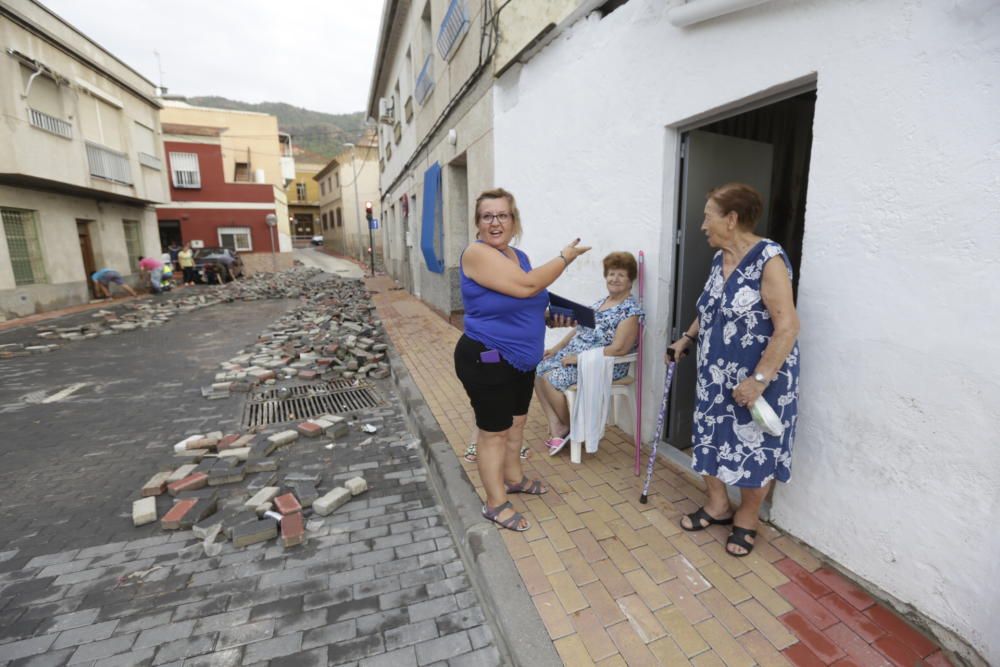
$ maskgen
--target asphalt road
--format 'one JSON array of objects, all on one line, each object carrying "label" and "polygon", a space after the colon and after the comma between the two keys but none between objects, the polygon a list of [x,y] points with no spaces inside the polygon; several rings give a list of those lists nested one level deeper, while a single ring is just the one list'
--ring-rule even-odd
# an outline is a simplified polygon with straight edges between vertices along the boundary
[{"label": "asphalt road", "polygon": [[[0,543],[27,556],[141,537],[144,531],[155,534],[156,526],[135,529],[126,521],[135,492],[167,458],[164,450],[187,434],[223,429],[238,422],[243,401],[240,396],[210,401],[203,399],[200,388],[211,383],[220,363],[257,339],[258,333],[297,302],[281,300],[226,303],[178,316],[159,327],[64,344],[58,351],[0,361]],[[34,326],[6,332],[0,342],[33,342]],[[80,314],[54,321],[59,326],[90,314]]]}]

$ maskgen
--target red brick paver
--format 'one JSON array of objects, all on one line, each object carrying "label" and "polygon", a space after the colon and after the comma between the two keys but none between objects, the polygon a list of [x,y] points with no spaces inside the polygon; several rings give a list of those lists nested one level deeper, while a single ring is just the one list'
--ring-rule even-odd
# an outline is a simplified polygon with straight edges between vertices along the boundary
[{"label": "red brick paver", "polygon": [[[595,455],[586,454],[581,465],[570,464],[568,452],[549,458],[542,442],[549,436],[540,408],[533,402],[524,434],[531,454],[524,467],[528,476],[545,480],[551,491],[540,497],[511,496],[512,503],[533,525],[526,533],[500,532],[559,656],[566,665],[682,665],[738,667],[791,665],[843,667],[927,663],[938,667],[950,664],[937,645],[836,571],[826,566],[807,548],[769,525],[761,525],[754,554],[740,560],[723,551],[727,532],[719,526],[699,533],[685,533],[676,525],[682,513],[693,511],[705,501],[700,483],[667,463],[658,463],[647,506],[638,502],[642,481],[632,473],[634,451],[631,437],[610,426]],[[473,484],[482,491],[476,467],[461,459],[474,425],[468,400],[454,373],[452,352],[461,332],[384,276],[368,280],[378,312],[395,346]]]}]

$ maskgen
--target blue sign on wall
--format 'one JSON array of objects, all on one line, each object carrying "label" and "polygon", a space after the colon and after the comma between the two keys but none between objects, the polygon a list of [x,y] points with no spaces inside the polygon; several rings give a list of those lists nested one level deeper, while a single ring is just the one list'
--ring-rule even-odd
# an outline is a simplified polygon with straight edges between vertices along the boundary
[{"label": "blue sign on wall", "polygon": [[370,228],[371,230],[375,230],[379,229],[379,221],[377,218],[373,218],[369,223]]}]

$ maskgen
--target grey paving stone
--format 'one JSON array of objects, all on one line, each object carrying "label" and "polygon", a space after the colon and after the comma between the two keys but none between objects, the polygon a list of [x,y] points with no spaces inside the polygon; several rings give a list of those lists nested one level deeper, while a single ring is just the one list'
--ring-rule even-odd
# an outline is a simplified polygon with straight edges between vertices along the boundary
[{"label": "grey paving stone", "polygon": [[302,641],[303,637],[301,631],[291,634],[250,644],[244,648],[244,663],[252,663],[289,655],[299,652],[302,648]]},{"label": "grey paving stone", "polygon": [[74,560],[79,552],[79,550],[74,549],[66,551],[34,557],[25,564],[25,569],[42,568],[51,565],[65,563]]},{"label": "grey paving stone", "polygon": [[499,667],[502,663],[501,657],[499,652],[495,646],[489,646],[484,648],[449,659],[448,663],[449,667]]},{"label": "grey paving stone", "polygon": [[415,645],[418,664],[423,665],[451,658],[473,650],[467,634],[465,631],[445,636]]},{"label": "grey paving stone", "polygon": [[448,596],[422,602],[410,604],[408,609],[411,622],[417,622],[421,620],[433,618],[458,610],[458,605],[454,596]]},{"label": "grey paving stone", "polygon": [[197,619],[193,633],[197,634],[202,634],[224,630],[244,624],[248,622],[250,615],[250,608],[242,609],[209,616]]},{"label": "grey paving stone", "polygon": [[85,548],[78,552],[77,558],[83,558],[108,555],[124,550],[128,544],[127,542],[113,542],[111,543]]},{"label": "grey paving stone", "polygon": [[44,577],[51,576],[56,576],[86,570],[93,560],[89,558],[84,558],[57,564],[50,565],[44,568],[39,572],[38,576]]},{"label": "grey paving stone", "polygon": [[494,643],[495,639],[491,629],[488,625],[481,625],[471,628],[468,630],[470,641],[475,649],[478,649]]},{"label": "grey paving stone", "polygon": [[326,646],[304,651],[298,653],[273,659],[269,662],[269,667],[326,667],[328,664],[328,653]]},{"label": "grey paving stone", "polygon": [[386,648],[391,651],[404,646],[408,646],[432,639],[437,638],[440,634],[434,621],[429,619],[422,621],[385,630],[384,635]]},{"label": "grey paving stone", "polygon": [[239,648],[218,651],[208,654],[186,659],[183,663],[184,667],[239,667],[242,662],[243,649]]},{"label": "grey paving stone", "polygon": [[281,635],[288,634],[295,631],[306,630],[326,625],[327,623],[327,609],[320,608],[294,615],[290,615],[279,617],[275,620],[275,635]]},{"label": "grey paving stone", "polygon": [[335,665],[358,660],[384,652],[384,647],[381,635],[371,635],[356,638],[328,646],[328,659],[330,663]]},{"label": "grey paving stone", "polygon": [[379,612],[356,618],[355,621],[357,625],[359,635],[366,635],[381,632],[410,623],[409,622],[409,617],[406,609],[396,609],[383,612]]},{"label": "grey paving stone", "polygon": [[220,630],[216,647],[220,649],[227,649],[273,638],[275,623],[274,619],[267,619]]},{"label": "grey paving stone", "polygon": [[435,620],[440,634],[444,635],[449,634],[480,625],[486,622],[485,616],[480,608],[477,606],[438,616]]},{"label": "grey paving stone", "polygon": [[171,621],[176,622],[192,619],[197,619],[202,617],[221,613],[225,611],[228,603],[228,598],[224,596],[220,596],[203,601],[184,604],[178,606]]},{"label": "grey paving stone", "polygon": [[463,575],[454,577],[427,584],[428,592],[431,597],[437,597],[448,594],[456,594],[467,590],[471,587],[468,579]]},{"label": "grey paving stone", "polygon": [[45,653],[23,658],[12,663],[2,663],[14,667],[63,667],[75,651],[75,648],[68,648],[57,651],[50,651]]},{"label": "grey paving stone", "polygon": [[153,659],[156,649],[152,647],[124,653],[101,659],[94,663],[94,667],[146,667],[152,664]]},{"label": "grey paving stone", "polygon": [[329,588],[334,589],[345,586],[350,586],[357,583],[375,580],[376,575],[373,567],[368,566],[349,570],[330,575],[329,580]]},{"label": "grey paving stone", "polygon": [[381,610],[386,610],[405,606],[422,601],[426,601],[428,597],[426,585],[419,585],[414,587],[380,595],[379,598],[379,605]]},{"label": "grey paving stone", "polygon": [[303,602],[301,597],[281,599],[254,606],[251,611],[250,620],[254,621],[262,619],[271,618],[293,614],[297,614],[301,612]]},{"label": "grey paving stone", "polygon": [[433,566],[426,568],[403,573],[399,577],[400,585],[404,588],[408,588],[422,584],[426,584],[446,578],[445,577],[445,569],[441,566]]},{"label": "grey paving stone", "polygon": [[377,597],[371,597],[345,602],[327,607],[328,617],[328,621],[332,623],[370,614],[379,610],[379,602]]},{"label": "grey paving stone", "polygon": [[47,621],[42,623],[37,632],[38,635],[44,634],[61,632],[67,630],[90,624],[97,618],[100,609],[88,609],[65,614],[56,615]]},{"label": "grey paving stone", "polygon": [[205,635],[186,637],[163,644],[158,647],[153,662],[154,666],[185,659],[192,656],[197,656],[211,652],[215,643],[215,633]]},{"label": "grey paving stone", "polygon": [[262,576],[259,581],[258,588],[262,590],[268,588],[294,582],[303,581],[306,577],[306,572],[305,568],[296,568],[292,569],[279,570]]},{"label": "grey paving stone", "polygon": [[302,648],[307,650],[317,646],[323,646],[336,643],[355,638],[358,634],[356,622],[353,619],[341,622],[330,624],[305,631],[303,635]]},{"label": "grey paving stone", "polygon": [[104,640],[90,643],[79,646],[70,659],[68,664],[88,663],[129,651],[136,639],[136,634],[131,634],[112,637]]},{"label": "grey paving stone", "polygon": [[[438,548],[433,540],[426,540],[409,544],[404,542],[402,546],[396,546],[396,553],[399,558],[404,558],[412,556],[416,556],[434,551]],[[404,533],[410,540],[414,539],[410,534]]]},{"label": "grey paving stone", "polygon": [[353,598],[351,587],[343,587],[338,589],[303,595],[303,610],[309,610],[324,607],[328,607],[337,604],[349,601]]},{"label": "grey paving stone", "polygon": [[391,576],[372,581],[368,581],[355,584],[353,588],[353,594],[355,598],[362,598],[396,591],[401,588],[400,579],[398,576]]},{"label": "grey paving stone", "polygon": [[358,667],[417,667],[417,659],[414,647],[407,647],[387,652],[383,654],[361,660]]},{"label": "grey paving stone", "polygon": [[154,646],[192,635],[195,624],[194,620],[188,620],[180,622],[167,624],[142,631],[139,635],[135,642],[135,648],[138,649]]},{"label": "grey paving stone", "polygon": [[79,627],[62,632],[56,639],[52,646],[53,649],[59,649],[83,644],[106,639],[112,635],[115,629],[118,624],[118,620],[112,620],[101,623]]}]

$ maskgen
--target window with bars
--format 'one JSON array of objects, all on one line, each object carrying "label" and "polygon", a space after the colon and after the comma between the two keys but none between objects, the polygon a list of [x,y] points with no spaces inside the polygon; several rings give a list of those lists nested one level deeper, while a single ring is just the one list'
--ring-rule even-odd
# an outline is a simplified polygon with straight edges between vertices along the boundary
[{"label": "window with bars", "polygon": [[178,188],[197,189],[201,187],[200,178],[200,172],[197,154],[191,153],[171,152],[169,155],[174,187]]},{"label": "window with bars", "polygon": [[129,269],[133,272],[137,271],[139,259],[142,254],[142,248],[140,222],[133,220],[123,220],[123,226]]},{"label": "window with bars", "polygon": [[252,251],[251,232],[249,228],[245,227],[222,227],[218,229],[219,246],[239,252],[248,252]]},{"label": "window with bars", "polygon": [[1,208],[0,213],[0,220],[3,226],[16,285],[18,286],[42,283],[46,282],[46,278],[38,230],[37,211],[7,208]]}]

